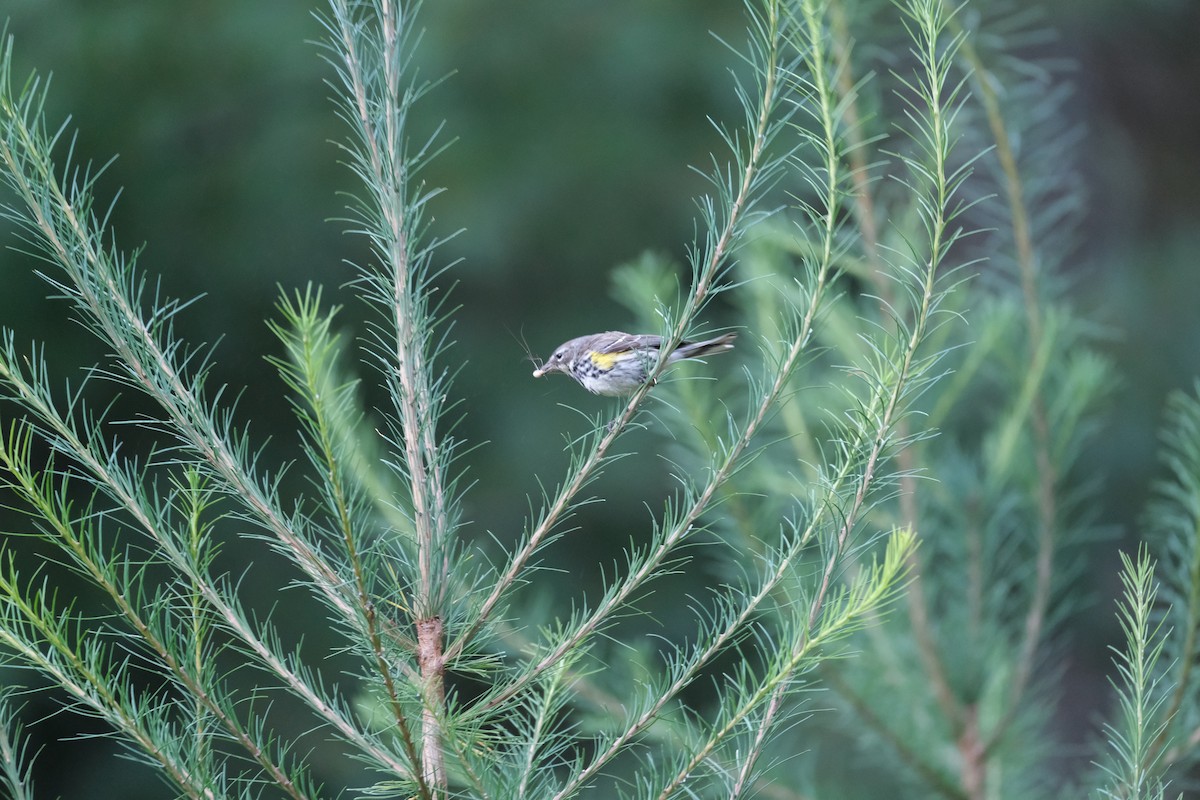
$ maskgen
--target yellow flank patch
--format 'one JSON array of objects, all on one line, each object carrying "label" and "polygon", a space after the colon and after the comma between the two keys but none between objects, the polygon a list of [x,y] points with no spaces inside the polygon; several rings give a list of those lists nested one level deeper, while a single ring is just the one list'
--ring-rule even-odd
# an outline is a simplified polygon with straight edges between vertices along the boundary
[{"label": "yellow flank patch", "polygon": [[598,368],[602,370],[608,370],[612,368],[616,362],[622,358],[625,354],[621,352],[609,353],[602,353],[594,351],[589,351],[589,357]]}]

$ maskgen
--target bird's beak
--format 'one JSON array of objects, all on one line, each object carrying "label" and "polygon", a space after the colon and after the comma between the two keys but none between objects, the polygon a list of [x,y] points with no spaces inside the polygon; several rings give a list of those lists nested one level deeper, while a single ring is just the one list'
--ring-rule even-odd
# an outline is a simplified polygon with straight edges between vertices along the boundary
[{"label": "bird's beak", "polygon": [[543,365],[534,370],[532,374],[534,378],[539,378],[546,374],[550,371],[546,366],[547,365]]}]

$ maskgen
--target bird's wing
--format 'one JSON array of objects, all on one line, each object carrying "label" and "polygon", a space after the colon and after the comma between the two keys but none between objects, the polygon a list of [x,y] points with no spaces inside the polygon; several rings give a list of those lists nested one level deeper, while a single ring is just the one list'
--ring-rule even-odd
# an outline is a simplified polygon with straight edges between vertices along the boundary
[{"label": "bird's wing", "polygon": [[611,340],[595,348],[595,352],[606,354],[634,349],[657,348],[661,346],[662,337],[657,335],[636,335],[618,332],[610,332]]}]

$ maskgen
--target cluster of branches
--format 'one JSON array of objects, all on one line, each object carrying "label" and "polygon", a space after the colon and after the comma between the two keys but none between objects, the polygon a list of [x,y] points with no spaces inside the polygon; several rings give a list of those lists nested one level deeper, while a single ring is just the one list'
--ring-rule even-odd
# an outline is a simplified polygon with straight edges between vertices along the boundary
[{"label": "cluster of branches", "polygon": [[[340,752],[359,794],[405,797],[802,797],[828,779],[799,756],[832,726],[871,743],[874,770],[928,792],[963,798],[1050,793],[1036,692],[1049,638],[1066,620],[1064,551],[1085,532],[1074,466],[1107,374],[1045,274],[1063,254],[1076,194],[1049,163],[1061,153],[1014,146],[1052,121],[1043,73],[1018,69],[965,15],[936,0],[902,0],[885,7],[899,45],[887,78],[875,78],[851,42],[857,21],[839,1],[750,1],[739,126],[720,129],[729,152],[714,162],[683,289],[671,289],[669,268],[651,260],[619,272],[620,288],[662,333],[668,353],[723,295],[760,354],[720,394],[654,368],[650,381],[570,444],[571,466],[533,505],[525,528],[511,545],[489,545],[464,525],[446,310],[435,287],[442,271],[420,171],[441,145],[409,139],[409,116],[429,86],[411,78],[417,5],[383,0],[334,0],[322,20],[338,109],[350,132],[342,152],[360,184],[347,225],[370,245],[352,288],[373,310],[359,355],[385,389],[386,403],[366,410],[331,309],[315,289],[285,294],[272,327],[284,353],[273,362],[290,392],[312,492],[291,498],[223,389],[208,386],[210,353],[179,338],[172,321],[187,305],[154,294],[95,206],[96,170],[75,164],[63,130],[46,126],[42,82],[13,83],[10,40],[0,65],[0,168],[16,199],[5,210],[51,267],[45,276],[113,355],[77,386],[56,389],[42,353],[6,330],[0,343],[0,465],[9,503],[27,511],[26,534],[72,574],[31,562],[6,540],[0,572],[0,659],[60,691],[74,710],[91,715],[184,797],[325,796],[306,746]],[[1120,692],[1126,717],[1110,728],[1115,757],[1094,784],[1114,797],[1155,796],[1165,765],[1186,764],[1195,749],[1193,661],[1200,592],[1195,540],[1200,443],[1178,434],[1160,510],[1174,632],[1153,620],[1154,581],[1147,556],[1129,562]],[[671,471],[679,484],[593,597],[580,597],[538,632],[521,625],[523,589],[539,584],[539,559],[565,542],[574,515],[622,443],[652,435],[642,423],[655,404],[668,423]],[[230,528],[251,528],[247,544],[286,558],[298,577],[290,590],[320,603],[340,653],[332,660],[286,640],[270,615],[245,605],[243,578],[223,569],[218,544]],[[706,592],[678,599],[689,629],[659,646],[620,640],[620,624],[685,563],[718,575]],[[0,779],[16,797],[33,796],[21,731],[5,696]],[[152,399],[156,414],[128,421],[86,400],[99,378]],[[806,697],[820,683],[833,688],[841,714],[810,720]],[[131,421],[157,439],[149,453],[133,454],[112,431]],[[985,255],[997,280],[986,295],[957,285]],[[58,587],[84,583],[102,613],[65,599]],[[964,348],[963,317],[974,303],[978,343]],[[792,199],[781,212],[767,205],[778,187]],[[1175,431],[1198,415],[1181,400]],[[872,795],[864,779],[836,796]],[[908,584],[903,612],[885,613]]]}]

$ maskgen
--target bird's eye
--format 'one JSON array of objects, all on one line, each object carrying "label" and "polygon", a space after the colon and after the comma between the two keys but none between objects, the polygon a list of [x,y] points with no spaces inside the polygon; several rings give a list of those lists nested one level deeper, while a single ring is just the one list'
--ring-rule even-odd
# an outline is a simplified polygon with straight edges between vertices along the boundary
[{"label": "bird's eye", "polygon": [[562,356],[564,355],[562,351],[559,351],[554,354],[553,358],[556,360],[560,360],[564,357]]}]

